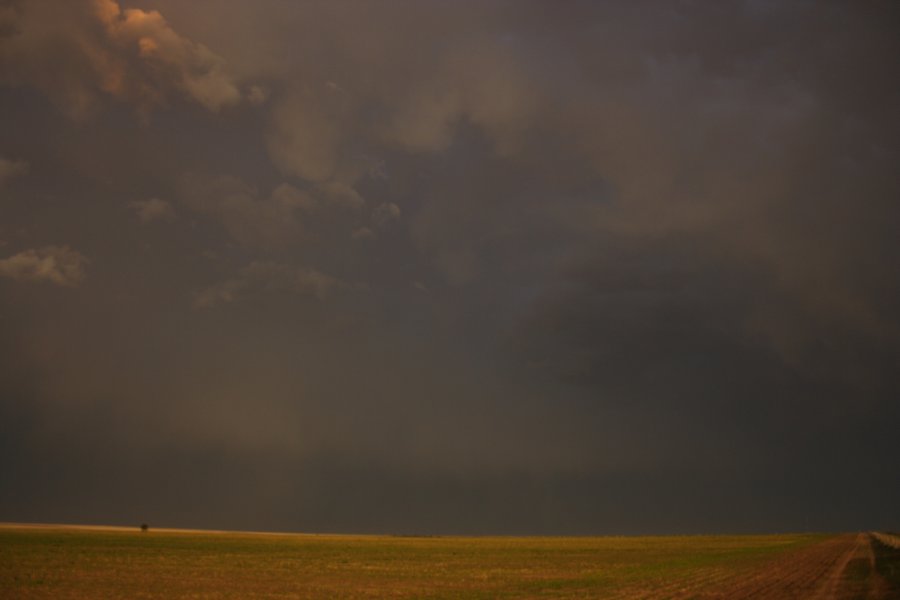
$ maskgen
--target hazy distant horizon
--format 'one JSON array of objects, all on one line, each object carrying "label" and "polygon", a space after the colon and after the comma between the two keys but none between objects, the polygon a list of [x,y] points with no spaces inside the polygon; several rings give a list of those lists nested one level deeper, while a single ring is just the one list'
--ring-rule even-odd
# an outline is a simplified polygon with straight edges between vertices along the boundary
[{"label": "hazy distant horizon", "polygon": [[[401,532],[375,531],[366,533],[333,531],[302,531],[261,529],[263,530],[242,530],[185,527],[175,527],[164,524],[156,526],[147,525],[147,532],[222,534],[273,536],[328,537],[417,538],[526,538],[533,537],[544,538],[600,538],[705,537],[726,537],[735,536],[748,538],[787,535],[840,535],[888,531],[887,527],[865,531],[782,531],[749,533],[724,531],[716,532],[666,533],[662,534],[652,533],[588,533],[570,534],[494,533],[487,532],[477,533],[453,532]],[[74,523],[0,522],[0,528],[34,530],[51,530],[135,532],[143,532],[142,527],[145,523],[116,524]]]}]

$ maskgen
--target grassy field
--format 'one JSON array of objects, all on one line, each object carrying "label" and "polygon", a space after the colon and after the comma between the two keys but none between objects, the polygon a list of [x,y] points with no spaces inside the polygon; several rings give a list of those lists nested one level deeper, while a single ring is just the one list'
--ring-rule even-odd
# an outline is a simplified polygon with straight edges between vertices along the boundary
[{"label": "grassy field", "polygon": [[752,571],[771,560],[825,540],[823,535],[561,538],[471,538],[248,534],[151,530],[147,531],[4,526],[0,528],[0,598],[23,598],[398,598],[611,597],[636,594],[694,589],[698,591]]}]

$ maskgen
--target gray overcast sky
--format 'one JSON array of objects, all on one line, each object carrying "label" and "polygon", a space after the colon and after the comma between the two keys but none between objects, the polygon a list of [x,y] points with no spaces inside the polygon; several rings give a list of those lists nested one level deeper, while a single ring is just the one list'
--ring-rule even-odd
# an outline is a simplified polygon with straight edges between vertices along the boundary
[{"label": "gray overcast sky", "polygon": [[0,0],[0,520],[316,531],[420,533],[652,533],[861,529],[900,527],[900,108],[900,14],[893,2],[652,2],[160,0]]}]

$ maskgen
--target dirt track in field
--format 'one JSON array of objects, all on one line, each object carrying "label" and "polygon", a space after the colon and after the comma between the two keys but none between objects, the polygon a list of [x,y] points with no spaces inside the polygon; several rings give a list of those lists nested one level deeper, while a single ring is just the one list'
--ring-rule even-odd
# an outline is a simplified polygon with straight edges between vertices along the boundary
[{"label": "dirt track in field", "polygon": [[[722,600],[888,600],[900,598],[900,589],[886,581],[876,570],[876,559],[872,544],[876,543],[872,534],[860,533],[843,535],[828,539],[821,543],[787,554],[754,570],[739,574],[731,570],[711,568],[698,571],[692,577],[668,584],[650,584],[645,589],[624,588],[610,597],[618,600],[632,599],[655,600],[669,599]],[[881,534],[876,534],[881,544],[890,545],[889,541],[881,540]]]},{"label": "dirt track in field", "polygon": [[701,593],[688,592],[683,595],[670,597],[699,598],[707,600],[729,599],[740,600],[744,599],[865,600],[889,600],[897,597],[898,590],[892,589],[888,582],[877,572],[872,535],[863,533],[840,536],[780,558],[746,577],[712,586],[717,591]]},{"label": "dirt track in field", "polygon": [[667,585],[650,587],[642,590],[624,589],[614,596],[617,600],[640,598],[646,600],[677,599],[718,600],[889,600],[900,597],[900,589],[886,581],[876,570],[876,559],[873,547],[874,537],[870,534],[848,534],[829,539],[819,544],[788,554],[753,571],[738,575],[731,571],[712,569],[701,571],[691,578]]}]

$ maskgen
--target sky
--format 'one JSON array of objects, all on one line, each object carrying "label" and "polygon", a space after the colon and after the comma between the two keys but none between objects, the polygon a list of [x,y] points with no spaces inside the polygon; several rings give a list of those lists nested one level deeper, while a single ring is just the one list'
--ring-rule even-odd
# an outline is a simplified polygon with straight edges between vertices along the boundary
[{"label": "sky", "polygon": [[114,524],[252,530],[417,534],[638,534],[864,530],[900,528],[900,13],[893,2],[685,1],[191,0],[0,0],[0,521]]}]

